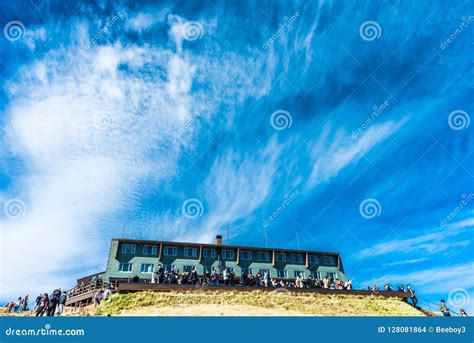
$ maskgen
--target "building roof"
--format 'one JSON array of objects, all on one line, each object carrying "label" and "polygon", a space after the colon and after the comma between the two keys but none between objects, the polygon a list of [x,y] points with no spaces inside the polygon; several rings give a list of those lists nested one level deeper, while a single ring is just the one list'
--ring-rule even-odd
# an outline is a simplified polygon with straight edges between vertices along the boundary
[{"label": "building roof", "polygon": [[202,246],[206,248],[238,249],[245,249],[263,251],[273,251],[285,253],[308,253],[316,255],[337,256],[341,255],[337,252],[328,252],[308,250],[287,249],[279,248],[271,248],[255,247],[247,246],[225,245],[202,243],[178,242],[167,241],[151,240],[140,240],[124,238],[113,238],[112,240],[128,243],[143,244],[160,244],[178,246]]}]

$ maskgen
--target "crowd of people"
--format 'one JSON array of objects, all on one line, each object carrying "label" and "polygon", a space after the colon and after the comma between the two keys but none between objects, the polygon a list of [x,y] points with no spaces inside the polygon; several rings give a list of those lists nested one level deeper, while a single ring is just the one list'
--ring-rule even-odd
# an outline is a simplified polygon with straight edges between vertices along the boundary
[{"label": "crowd of people", "polygon": [[[410,302],[412,306],[417,307],[418,299],[415,294],[415,290],[412,288],[410,284],[407,284],[406,289],[403,284],[400,284],[397,288],[396,292],[405,292],[409,294],[409,298],[403,298],[407,303],[410,298]],[[373,287],[369,286],[366,288],[370,291],[376,294],[377,294],[382,291],[388,292],[392,292],[395,290],[394,289],[389,283],[385,283],[382,289],[376,283]]]},{"label": "crowd of people", "polygon": [[7,313],[15,313],[30,312],[31,314],[35,314],[35,316],[57,316],[62,315],[64,311],[67,298],[67,292],[60,289],[55,289],[49,296],[48,293],[41,294],[36,297],[33,308],[30,310],[29,294],[24,297],[25,298],[20,297],[15,301],[10,302],[5,305]]},{"label": "crowd of people", "polygon": [[[174,265],[169,272],[159,265],[157,271],[152,273],[151,283],[160,284],[173,284],[203,286],[236,286],[272,288],[311,288],[352,290],[352,282],[348,279],[342,282],[339,278],[334,279],[329,274],[322,279],[310,277],[306,278],[302,275],[296,276],[294,280],[273,279],[268,271],[258,272],[254,275],[250,270],[240,277],[236,276],[232,269],[224,268],[221,275],[215,271],[205,273],[203,277],[199,276],[195,267],[190,271],[180,272]],[[85,291],[94,290],[94,303],[97,307],[101,302],[108,299],[112,294],[113,285],[108,284],[104,285],[99,277],[94,276],[88,284],[81,283],[68,292],[55,289],[49,296],[48,293],[41,294],[35,299],[34,306],[30,313],[39,316],[58,316],[64,313],[65,304],[68,298],[78,295]],[[24,298],[20,297],[16,300],[5,304],[7,313],[19,313],[29,311],[29,298],[27,294]],[[418,300],[415,291],[408,283],[406,287],[401,283],[395,291],[407,293],[409,297],[402,299],[417,308]],[[394,288],[389,283],[385,283],[383,287],[379,287],[377,283],[372,287],[368,285],[367,290],[377,294],[381,292],[395,292]],[[443,316],[451,316],[451,310],[447,308],[445,300],[440,300],[439,309]],[[140,278],[136,275],[128,278],[128,282],[139,282]],[[459,316],[467,316],[465,310],[461,308]]]},{"label": "crowd of people", "polygon": [[[352,284],[351,280],[342,281],[337,278],[333,279],[330,275],[320,279],[310,277],[306,278],[302,275],[297,276],[294,280],[285,280],[270,277],[269,271],[258,272],[254,274],[250,271],[246,272],[240,277],[236,276],[233,270],[225,267],[220,275],[217,271],[207,272],[203,276],[199,276],[195,267],[190,271],[186,271],[182,273],[174,266],[168,271],[164,269],[162,265],[159,265],[157,271],[152,273],[151,283],[162,284],[196,285],[201,286],[238,286],[276,288],[312,288],[341,289],[352,290]],[[129,277],[128,282],[137,282],[140,280],[137,274],[133,277]]]}]

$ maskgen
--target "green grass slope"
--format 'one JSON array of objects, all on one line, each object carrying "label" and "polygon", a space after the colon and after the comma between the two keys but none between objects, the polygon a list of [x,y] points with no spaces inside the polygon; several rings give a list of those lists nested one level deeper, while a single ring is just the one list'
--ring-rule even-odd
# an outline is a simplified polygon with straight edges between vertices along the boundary
[{"label": "green grass slope", "polygon": [[424,316],[424,314],[401,300],[397,298],[388,298],[376,296],[347,295],[308,293],[293,293],[285,291],[263,292],[259,290],[244,292],[230,290],[220,291],[194,291],[172,292],[153,292],[149,291],[115,295],[96,309],[96,315],[129,316],[242,316],[275,315],[279,316],[292,315],[341,316]]}]

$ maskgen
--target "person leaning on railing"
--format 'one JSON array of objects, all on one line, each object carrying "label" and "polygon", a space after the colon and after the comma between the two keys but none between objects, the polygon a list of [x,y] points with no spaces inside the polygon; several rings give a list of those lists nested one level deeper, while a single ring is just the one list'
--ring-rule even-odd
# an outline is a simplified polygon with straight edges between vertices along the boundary
[{"label": "person leaning on railing", "polygon": [[443,298],[440,302],[439,307],[440,311],[443,315],[444,316],[451,316],[449,309],[447,307],[444,299]]}]

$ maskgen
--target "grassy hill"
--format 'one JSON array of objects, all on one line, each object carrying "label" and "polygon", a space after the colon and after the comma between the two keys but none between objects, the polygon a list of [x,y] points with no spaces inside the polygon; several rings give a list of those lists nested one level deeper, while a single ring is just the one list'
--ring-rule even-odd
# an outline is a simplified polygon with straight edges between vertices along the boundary
[{"label": "grassy hill", "polygon": [[106,302],[102,303],[96,310],[96,315],[129,316],[169,316],[173,315],[182,316],[238,316],[277,315],[281,316],[302,315],[333,316],[424,316],[424,314],[401,300],[397,298],[389,298],[373,296],[320,294],[314,293],[293,293],[286,291],[262,292],[258,290],[246,292],[227,290],[221,291],[148,292],[150,291],[114,295]]}]

